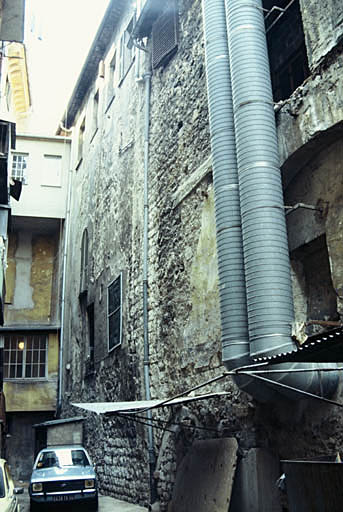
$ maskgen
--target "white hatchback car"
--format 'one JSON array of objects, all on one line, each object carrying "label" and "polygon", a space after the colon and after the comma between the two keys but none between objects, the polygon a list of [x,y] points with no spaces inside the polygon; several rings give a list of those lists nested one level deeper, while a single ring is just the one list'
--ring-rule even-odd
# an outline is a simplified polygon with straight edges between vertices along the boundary
[{"label": "white hatchback car", "polygon": [[23,493],[23,488],[15,488],[13,480],[10,474],[9,468],[7,463],[5,459],[0,459],[0,512],[20,512],[20,506],[18,502],[17,495]]},{"label": "white hatchback car", "polygon": [[47,508],[53,505],[82,505],[93,511],[98,510],[98,494],[96,477],[94,469],[89,456],[85,449],[79,445],[68,445],[64,446],[54,446],[41,450],[38,455],[34,465],[29,488],[30,500],[30,508],[31,512]]}]

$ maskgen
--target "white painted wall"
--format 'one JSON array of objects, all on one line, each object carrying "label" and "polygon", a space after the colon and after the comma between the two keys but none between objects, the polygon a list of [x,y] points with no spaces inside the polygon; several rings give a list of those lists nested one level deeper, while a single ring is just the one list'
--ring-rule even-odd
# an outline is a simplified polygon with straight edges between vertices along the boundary
[{"label": "white painted wall", "polygon": [[70,140],[62,137],[44,137],[29,135],[17,135],[16,142],[16,150],[12,153],[24,153],[28,155],[27,160],[27,174],[26,183],[23,184],[21,196],[18,202],[11,197],[12,215],[17,216],[48,218],[65,218],[67,189],[68,183],[68,174],[70,163]]}]

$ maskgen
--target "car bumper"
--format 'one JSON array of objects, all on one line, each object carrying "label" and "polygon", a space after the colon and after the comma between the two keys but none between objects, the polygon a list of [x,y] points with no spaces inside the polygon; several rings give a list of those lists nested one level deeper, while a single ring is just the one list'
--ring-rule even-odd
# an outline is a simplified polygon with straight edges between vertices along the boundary
[{"label": "car bumper", "polygon": [[31,494],[30,497],[32,501],[38,504],[69,503],[80,503],[84,502],[93,501],[97,499],[97,490],[72,491],[65,493],[57,492],[43,493],[39,493]]}]

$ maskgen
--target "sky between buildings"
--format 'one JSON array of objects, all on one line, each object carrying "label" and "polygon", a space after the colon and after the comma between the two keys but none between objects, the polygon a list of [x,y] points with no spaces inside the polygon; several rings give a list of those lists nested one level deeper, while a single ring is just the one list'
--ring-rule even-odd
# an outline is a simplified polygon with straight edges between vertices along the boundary
[{"label": "sky between buildings", "polygon": [[33,114],[29,127],[29,131],[41,134],[54,135],[61,119],[93,40],[110,0],[26,0],[25,37]]}]

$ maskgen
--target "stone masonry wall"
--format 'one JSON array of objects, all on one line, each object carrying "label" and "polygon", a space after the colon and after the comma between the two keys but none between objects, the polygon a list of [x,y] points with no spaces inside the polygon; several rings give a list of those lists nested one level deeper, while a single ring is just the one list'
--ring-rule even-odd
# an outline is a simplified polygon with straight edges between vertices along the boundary
[{"label": "stone masonry wall", "polygon": [[[201,0],[179,0],[180,19],[178,51],[165,67],[155,70],[152,78],[149,189],[149,325],[151,392],[153,398],[165,398],[181,393],[222,373],[217,269],[215,238],[214,203],[211,170]],[[70,402],[144,400],[143,354],[142,279],[144,84],[136,83],[133,66],[116,93],[112,106],[101,115],[98,131],[88,143],[82,164],[73,174],[72,222],[67,280],[68,288],[66,364],[71,365],[65,376],[64,415],[80,414]],[[167,511],[172,495],[176,472],[189,447],[198,439],[236,437],[242,454],[255,447],[266,448],[282,459],[324,455],[341,450],[343,440],[340,427],[342,421],[341,412],[329,405],[302,401],[260,405],[239,389],[229,377],[202,388],[199,392],[227,391],[228,395],[173,408],[165,407],[153,411],[157,466],[155,475],[161,511]],[[330,205],[325,222],[290,226],[290,237],[300,232],[310,240],[319,232],[326,232],[333,284],[341,296],[341,257],[340,253],[342,213],[341,151],[337,142],[343,115],[340,96],[339,59],[333,49],[313,75],[278,109],[277,119],[281,161],[287,201],[313,202],[320,199]],[[85,443],[97,464],[101,490],[118,498],[143,504],[149,501],[146,431],[143,418],[104,417],[86,413]],[[79,300],[80,249],[83,230],[87,227],[90,234],[90,270],[87,304],[93,303],[95,312],[95,372],[86,372],[88,350],[87,327]],[[106,351],[106,286],[122,272],[124,277],[123,324],[123,344],[111,353]],[[303,17],[306,41],[310,41],[308,11],[304,8]],[[325,47],[317,50],[317,61],[326,55]],[[299,291],[299,301],[304,315],[304,301]],[[105,93],[105,85],[100,85],[100,99]],[[330,154],[322,151],[329,140]],[[121,25],[127,26],[128,16]]]}]

